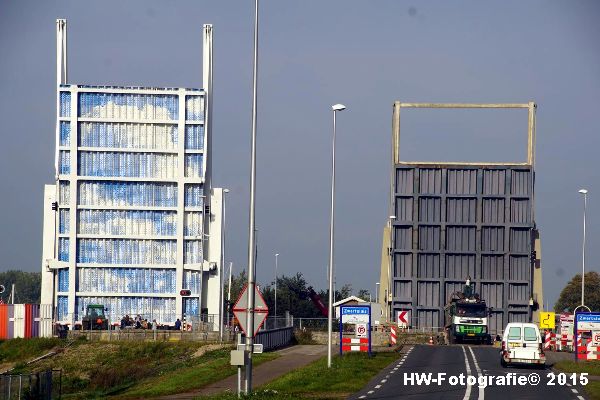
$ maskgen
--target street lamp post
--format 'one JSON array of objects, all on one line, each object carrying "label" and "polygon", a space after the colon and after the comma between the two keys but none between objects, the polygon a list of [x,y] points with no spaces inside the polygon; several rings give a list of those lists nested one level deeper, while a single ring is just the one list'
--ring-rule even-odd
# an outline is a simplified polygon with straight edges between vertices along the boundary
[{"label": "street lamp post", "polygon": [[255,214],[256,184],[256,148],[257,126],[257,91],[258,69],[258,23],[259,1],[255,0],[254,38],[253,71],[253,89],[252,112],[251,151],[250,195],[249,214],[248,268],[247,305],[245,352],[245,393],[248,394],[252,392],[252,356],[254,340],[254,315],[255,299],[254,295],[255,289],[255,278],[256,256],[255,237],[256,233]]},{"label": "street lamp post", "polygon": [[278,263],[278,259],[279,253],[275,253],[275,282],[274,301],[274,308],[275,324],[277,324],[277,277]]},{"label": "street lamp post", "polygon": [[588,193],[587,189],[580,189],[579,193],[583,194],[584,200],[583,224],[583,230],[582,253],[582,267],[581,300],[581,305],[583,306],[585,305],[584,298],[584,291],[585,269],[585,258],[586,236],[586,219],[587,197],[587,193]]},{"label": "street lamp post", "polygon": [[389,244],[388,253],[388,280],[387,284],[388,288],[384,302],[386,310],[387,315],[386,322],[392,322],[391,303],[390,305],[389,298],[392,293],[392,273],[393,251],[394,245],[393,241],[394,237],[394,228],[393,223],[396,218],[396,215],[389,215],[389,229],[390,227],[389,236],[390,240]]},{"label": "street lamp post", "polygon": [[220,283],[220,289],[221,289],[219,301],[219,333],[220,341],[223,342],[224,323],[223,319],[224,303],[224,285],[225,251],[226,248],[225,243],[225,234],[226,212],[226,194],[229,193],[229,189],[225,188],[222,195],[222,214],[221,237],[221,255],[219,275]]},{"label": "street lamp post", "polygon": [[328,368],[331,368],[332,352],[332,322],[333,286],[333,276],[334,254],[334,212],[335,190],[335,154],[336,132],[336,112],[345,110],[345,106],[341,104],[336,104],[332,106],[333,118],[333,128],[332,151],[332,170],[331,193],[331,204],[330,227],[330,248],[328,272],[329,287],[328,304],[328,353],[327,362]]},{"label": "street lamp post", "polygon": [[375,303],[379,303],[378,290],[379,290],[380,282],[376,282],[375,287]]}]

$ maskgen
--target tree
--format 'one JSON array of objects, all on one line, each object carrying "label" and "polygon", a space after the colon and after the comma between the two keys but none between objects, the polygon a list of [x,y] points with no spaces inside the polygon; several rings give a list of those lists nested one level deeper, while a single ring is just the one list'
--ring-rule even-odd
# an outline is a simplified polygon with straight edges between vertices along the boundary
[{"label": "tree", "polygon": [[4,285],[6,290],[0,297],[5,302],[7,301],[11,291],[12,284],[15,284],[15,298],[13,302],[16,304],[29,303],[40,303],[41,287],[41,272],[26,272],[15,270],[10,270],[5,272],[0,272],[0,284]]},{"label": "tree", "polygon": [[[573,312],[575,308],[581,304],[581,274],[576,274],[571,280],[562,290],[558,300],[554,307],[555,312],[562,312],[564,311]],[[593,311],[597,311],[600,310],[600,275],[595,271],[585,273],[585,305]]]},{"label": "tree", "polygon": [[357,294],[357,298],[358,297],[366,301],[371,301],[371,296],[369,290],[364,289],[360,289]]},{"label": "tree", "polygon": [[[242,290],[247,283],[248,280],[245,268],[237,275],[233,275],[231,285],[231,305],[235,304]],[[229,290],[229,287],[226,288]]]}]

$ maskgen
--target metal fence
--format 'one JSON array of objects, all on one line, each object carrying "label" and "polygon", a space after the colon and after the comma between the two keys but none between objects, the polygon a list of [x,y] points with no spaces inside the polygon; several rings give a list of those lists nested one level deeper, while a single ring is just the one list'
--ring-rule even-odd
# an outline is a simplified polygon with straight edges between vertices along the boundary
[{"label": "metal fence", "polygon": [[[328,318],[295,318],[293,322],[294,329],[306,330],[323,331],[327,331],[328,327]],[[333,322],[334,331],[339,323],[338,319],[334,317]]]},{"label": "metal fence", "polygon": [[62,370],[49,370],[31,374],[4,374],[0,375],[0,397],[4,400],[45,400],[60,399],[62,394]]}]

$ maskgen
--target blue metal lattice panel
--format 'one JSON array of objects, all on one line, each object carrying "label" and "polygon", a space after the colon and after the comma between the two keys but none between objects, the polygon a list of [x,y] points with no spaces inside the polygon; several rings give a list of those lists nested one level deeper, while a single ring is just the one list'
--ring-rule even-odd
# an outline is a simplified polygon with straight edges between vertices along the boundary
[{"label": "blue metal lattice panel", "polygon": [[59,321],[63,321],[67,318],[68,314],[68,297],[66,296],[57,296],[57,318]]},{"label": "blue metal lattice panel", "polygon": [[186,121],[202,121],[204,118],[204,100],[202,96],[186,96]]},{"label": "blue metal lattice panel", "polygon": [[78,211],[78,234],[116,235],[173,236],[177,233],[176,226],[176,212],[172,211],[137,211],[97,210],[89,210],[86,209]]},{"label": "blue metal lattice panel", "polygon": [[79,194],[78,192],[79,205],[118,206],[175,207],[177,204],[177,185],[173,183],[126,182],[96,181],[81,181],[79,184]]},{"label": "blue metal lattice panel", "polygon": [[133,120],[163,120],[176,121],[178,118],[178,98],[176,95],[154,94],[135,94],[113,93],[95,93],[85,92],[79,94],[79,116],[90,118],[124,119]]},{"label": "blue metal lattice panel", "polygon": [[61,121],[60,124],[60,129],[59,142],[60,146],[70,146],[71,131],[70,127],[70,123],[65,121]]},{"label": "blue metal lattice panel", "polygon": [[201,276],[202,272],[200,271],[189,270],[185,270],[183,280],[183,288],[191,290],[192,294],[200,294],[201,288]]},{"label": "blue metal lattice panel", "polygon": [[154,178],[173,179],[177,176],[178,162],[177,155],[173,154],[147,153],[102,152],[80,151],[78,154],[78,176],[124,177]]},{"label": "blue metal lattice panel", "polygon": [[59,269],[58,272],[58,291],[61,292],[68,292],[69,288],[69,270],[67,269]]},{"label": "blue metal lattice panel", "polygon": [[58,257],[59,261],[69,261],[69,252],[70,240],[67,238],[59,238],[58,243]]},{"label": "blue metal lattice panel", "polygon": [[185,206],[194,207],[203,207],[203,190],[202,185],[196,184],[185,184],[185,198],[184,200]]},{"label": "blue metal lattice panel", "polygon": [[70,182],[68,181],[60,181],[59,184],[59,204],[62,205],[69,205],[70,199]]},{"label": "blue metal lattice panel", "polygon": [[183,307],[184,313],[188,316],[192,316],[199,315],[199,299],[197,298],[184,298],[183,301]]},{"label": "blue metal lattice panel", "polygon": [[85,147],[115,148],[128,149],[145,149],[176,150],[178,141],[177,126],[170,124],[123,123],[109,122],[80,122],[78,131],[79,137],[79,145]]},{"label": "blue metal lattice panel", "polygon": [[175,294],[176,290],[176,275],[174,269],[140,268],[113,268],[106,267],[102,268],[78,268],[78,289],[80,292],[97,293],[146,293]]},{"label": "blue metal lattice panel", "polygon": [[202,150],[204,147],[204,127],[201,125],[186,125],[185,130],[185,148],[192,150]]},{"label": "blue metal lattice panel", "polygon": [[185,177],[189,177],[198,178],[202,177],[203,171],[203,155],[199,154],[186,154],[185,157]]},{"label": "blue metal lattice panel", "polygon": [[202,241],[196,240],[184,240],[184,264],[191,264],[202,263],[203,258],[202,255]]},{"label": "blue metal lattice panel", "polygon": [[61,91],[59,97],[60,98],[59,113],[60,117],[70,117],[71,115],[71,93],[66,91]]},{"label": "blue metal lattice panel", "polygon": [[82,263],[115,264],[151,264],[155,265],[164,264],[175,264],[177,248],[175,240],[140,240],[118,239],[78,239],[77,250],[77,262]]},{"label": "blue metal lattice panel", "polygon": [[60,152],[59,150],[59,174],[63,175],[67,175],[70,174],[71,168],[70,169],[71,161],[71,155],[70,151],[61,150]]},{"label": "blue metal lattice panel", "polygon": [[59,212],[59,233],[62,234],[68,234],[70,230],[70,214],[69,209],[60,209]]}]

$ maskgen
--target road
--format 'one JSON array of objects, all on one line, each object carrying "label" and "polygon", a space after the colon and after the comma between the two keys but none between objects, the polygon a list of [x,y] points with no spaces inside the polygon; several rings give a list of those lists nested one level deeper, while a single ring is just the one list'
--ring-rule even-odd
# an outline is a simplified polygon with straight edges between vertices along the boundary
[{"label": "road", "polygon": [[[501,368],[499,361],[499,349],[488,346],[475,346],[463,345],[441,346],[417,345],[409,348],[402,358],[388,367],[359,392],[349,398],[353,400],[398,399],[432,399],[489,400],[500,399],[504,400],[523,399],[562,399],[584,400],[582,385],[568,386],[559,384],[555,378],[554,385],[548,385],[551,378],[546,375],[553,372],[549,369],[544,370],[527,368]],[[452,375],[460,379],[460,374],[477,377],[482,376],[489,380],[504,380],[511,383],[500,386],[496,384],[486,387],[472,386],[458,383],[453,386],[449,381]],[[518,380],[526,380],[532,374],[537,374],[541,381],[536,385],[529,384],[519,385]],[[430,372],[432,379],[437,379],[439,373],[444,378],[441,384],[432,381],[428,384],[422,379],[426,379]]]}]

